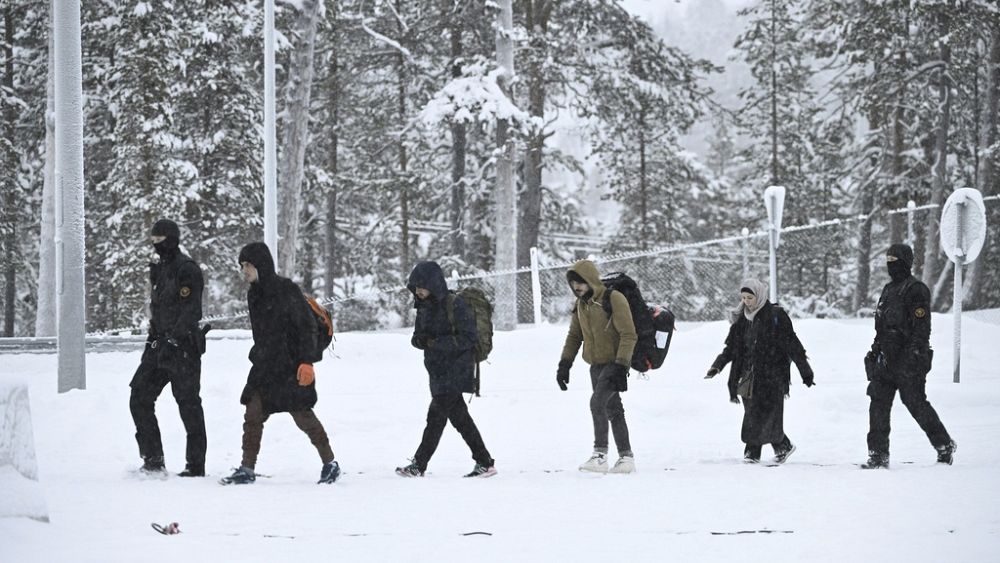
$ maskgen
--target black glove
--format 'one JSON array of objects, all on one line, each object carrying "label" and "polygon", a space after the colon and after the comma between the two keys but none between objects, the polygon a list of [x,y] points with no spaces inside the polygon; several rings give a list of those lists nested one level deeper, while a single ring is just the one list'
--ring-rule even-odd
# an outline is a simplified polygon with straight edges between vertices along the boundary
[{"label": "black glove", "polygon": [[428,340],[427,336],[422,334],[414,334],[411,340],[411,345],[416,348],[422,350],[426,349]]},{"label": "black glove", "polygon": [[806,366],[805,370],[800,373],[803,383],[807,387],[811,387],[815,385],[814,378],[814,373],[810,367]]},{"label": "black glove", "polygon": [[557,374],[557,383],[561,390],[565,391],[569,382],[570,371],[573,361],[561,360],[558,365]]},{"label": "black glove", "polygon": [[704,379],[708,379],[712,378],[720,372],[719,368],[711,367],[708,371]]},{"label": "black glove", "polygon": [[740,400],[739,400],[738,396],[733,396],[730,398],[730,402],[736,404],[740,404]]},{"label": "black glove", "polygon": [[608,365],[607,369],[611,372],[609,378],[616,391],[621,392],[627,391],[628,385],[628,379],[629,367],[617,363],[613,363]]}]

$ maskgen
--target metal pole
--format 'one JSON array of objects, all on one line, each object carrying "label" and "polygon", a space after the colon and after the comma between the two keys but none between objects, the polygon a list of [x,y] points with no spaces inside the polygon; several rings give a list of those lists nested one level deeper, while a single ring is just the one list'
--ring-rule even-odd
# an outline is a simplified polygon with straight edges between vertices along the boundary
[{"label": "metal pole", "polygon": [[81,29],[79,0],[53,0],[55,130],[56,140],[56,255],[57,281],[58,392],[86,388],[84,247],[84,186]]},{"label": "metal pole", "polygon": [[541,302],[542,296],[541,292],[539,263],[537,247],[531,247],[530,251],[531,269],[531,278],[533,305],[534,323],[538,327],[542,322]]},{"label": "metal pole", "polygon": [[912,248],[914,245],[914,231],[913,226],[916,204],[913,200],[909,200],[907,204],[907,244]]},{"label": "metal pole", "polygon": [[276,148],[275,105],[274,16],[274,0],[264,0],[265,15],[264,30],[264,219],[264,240],[273,256],[276,269],[280,270],[279,265],[277,239],[277,222]]},{"label": "metal pole", "polygon": [[956,230],[957,234],[955,254],[954,288],[953,293],[954,339],[953,382],[960,383],[961,343],[961,322],[963,293],[962,281],[963,267],[965,260],[965,252],[963,248],[963,239],[962,232],[964,227],[963,220],[966,205],[965,201],[956,201],[957,208],[956,221]]},{"label": "metal pole", "polygon": [[769,239],[770,256],[769,257],[770,283],[770,301],[773,303],[778,303],[778,299],[777,260],[776,256],[777,250],[777,227],[773,222],[770,226]]}]

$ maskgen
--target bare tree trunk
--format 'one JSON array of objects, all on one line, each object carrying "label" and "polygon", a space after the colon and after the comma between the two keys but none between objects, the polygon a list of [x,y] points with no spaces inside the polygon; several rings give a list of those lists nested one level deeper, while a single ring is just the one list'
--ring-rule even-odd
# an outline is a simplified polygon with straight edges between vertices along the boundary
[{"label": "bare tree trunk", "polygon": [[[947,180],[947,164],[951,101],[951,86],[949,77],[951,53],[949,41],[942,41],[940,57],[943,63],[939,76],[939,97],[940,119],[936,135],[936,158],[931,198],[931,203],[939,205],[943,203]],[[939,220],[939,212],[935,211],[929,214],[925,233],[924,264],[921,281],[931,287],[940,269]],[[944,7],[940,17],[941,37],[946,36],[950,28],[950,14]],[[932,297],[932,308],[937,302],[939,294],[937,291]]]},{"label": "bare tree trunk", "polygon": [[[1000,24],[995,23],[992,27],[988,60],[987,64],[986,121],[985,128],[979,149],[993,147],[1000,141],[998,137],[998,114],[1000,114]],[[969,268],[968,282],[966,299],[972,308],[980,308],[985,306],[985,285],[991,279],[989,268],[993,267],[992,273],[996,275],[997,253],[997,242],[990,243],[988,234],[987,243],[984,247],[980,256]],[[998,194],[997,160],[1000,156],[994,150],[982,160],[982,168],[977,189],[985,196]],[[987,225],[992,224],[994,230],[999,212],[988,213]]]},{"label": "bare tree trunk", "polygon": [[638,132],[639,137],[640,177],[639,187],[640,191],[640,208],[641,234],[640,248],[645,251],[648,247],[648,243],[650,238],[650,232],[648,224],[648,192],[647,175],[645,125],[645,116],[644,113],[640,115],[640,124]]},{"label": "bare tree trunk", "polygon": [[[398,155],[399,173],[401,180],[399,184],[400,194],[400,227],[401,231],[400,248],[401,269],[404,277],[409,274],[411,257],[409,228],[410,224],[409,199],[408,157],[405,144],[405,133],[401,133],[399,138]],[[397,56],[398,82],[397,89],[397,97],[399,116],[399,125],[402,129],[406,119],[406,82],[407,78],[404,55],[398,51]],[[397,20],[397,30],[401,37],[404,30],[401,22]],[[402,0],[397,0],[396,5],[397,14],[402,11]]]},{"label": "bare tree trunk", "polygon": [[301,9],[296,20],[296,28],[299,42],[291,58],[286,95],[284,145],[281,157],[279,178],[283,183],[278,192],[278,251],[281,274],[292,278],[296,272],[296,251],[300,218],[302,185],[304,176],[305,154],[308,143],[309,129],[309,111],[313,73],[314,49],[317,25],[322,8],[320,0],[302,0]]},{"label": "bare tree trunk", "polygon": [[[451,198],[451,240],[452,252],[457,258],[465,260],[465,253],[464,221],[466,204],[465,199],[465,184],[467,135],[465,123],[456,121],[451,124],[452,143]],[[460,60],[463,54],[462,40],[462,32],[459,20],[453,12],[450,30],[450,35],[452,66],[452,78],[461,77],[462,69]]]},{"label": "bare tree trunk", "polygon": [[[496,249],[495,270],[516,269],[517,228],[516,224],[517,210],[513,171],[515,146],[510,137],[507,120],[500,120],[497,125],[497,141],[498,149],[496,185],[495,195]],[[514,67],[512,32],[513,28],[512,0],[500,0],[497,25],[496,46],[498,66],[503,69],[499,80],[501,89],[511,99],[511,85]],[[496,277],[496,311],[495,322],[497,330],[515,330],[517,323],[517,291],[516,276],[512,274]]]},{"label": "bare tree trunk", "polygon": [[331,70],[330,114],[333,122],[330,128],[331,133],[329,159],[329,173],[334,180],[327,198],[327,211],[325,233],[326,258],[325,263],[325,295],[327,299],[334,297],[335,291],[336,278],[339,273],[337,247],[337,201],[339,186],[338,174],[339,170],[338,154],[339,150],[339,124],[340,81],[337,50],[340,46],[335,44],[330,64]]},{"label": "bare tree trunk", "polygon": [[39,250],[39,268],[37,284],[37,300],[35,336],[54,336],[56,332],[56,289],[55,236],[55,142],[53,36],[50,32],[48,42],[49,51],[48,58],[47,98],[45,121],[46,132],[45,139],[45,158],[42,196]]},{"label": "bare tree trunk", "polygon": [[[893,110],[892,143],[891,174],[892,195],[889,199],[891,207],[900,207],[906,203],[904,195],[906,182],[903,155],[905,151],[905,139],[906,127],[905,123],[907,56],[907,47],[909,40],[909,11],[908,4],[904,4],[903,8],[904,12],[902,25],[900,27],[901,42],[903,46],[897,56],[896,72],[899,78],[897,98]],[[890,244],[903,242],[906,231],[902,215],[898,214],[889,215]],[[918,270],[923,262],[917,258],[915,266]]]},{"label": "bare tree trunk", "polygon": [[[6,196],[4,217],[9,223],[4,245],[6,251],[4,277],[4,320],[3,335],[9,337],[14,337],[16,309],[16,279],[18,256],[17,246],[18,212],[15,197],[15,179],[13,168],[19,159],[13,148],[16,114],[13,104],[7,104],[3,116],[7,149],[5,157],[6,165],[12,167],[6,171]],[[4,42],[3,46],[4,66],[3,86],[9,94],[14,94],[14,66],[13,62],[14,22],[14,9],[9,3],[4,10]]]},{"label": "bare tree trunk", "polygon": [[[518,198],[520,213],[517,244],[518,252],[517,263],[522,266],[530,264],[530,248],[538,246],[541,220],[541,209],[544,148],[547,135],[543,125],[531,128],[526,141],[523,175],[524,186]],[[525,4],[525,24],[530,36],[529,42],[532,52],[527,65],[528,111],[531,116],[539,118],[544,122],[547,93],[543,64],[547,57],[547,38],[548,26],[553,6],[552,0],[528,0]]]},{"label": "bare tree trunk", "polygon": [[[879,176],[876,172],[871,179],[861,185],[861,193],[859,197],[860,208],[859,212],[867,216],[865,220],[860,224],[856,258],[857,276],[857,283],[853,297],[853,310],[857,312],[868,303],[871,279],[872,231],[873,218],[872,213],[875,206],[874,192],[878,187],[876,178]],[[868,115],[869,129],[876,132],[882,125],[883,121],[880,108],[873,108]],[[873,158],[872,166],[876,171],[881,169],[879,163]]]}]

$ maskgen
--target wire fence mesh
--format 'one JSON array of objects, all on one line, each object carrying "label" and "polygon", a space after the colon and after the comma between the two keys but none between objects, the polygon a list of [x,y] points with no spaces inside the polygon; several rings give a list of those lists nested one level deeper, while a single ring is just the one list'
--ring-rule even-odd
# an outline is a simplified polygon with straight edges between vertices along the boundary
[{"label": "wire fence mesh", "polygon": [[[926,205],[782,228],[778,256],[779,302],[795,317],[841,317],[870,314],[887,277],[883,255],[893,239],[907,241],[915,248],[915,274],[919,277],[923,265],[925,230],[940,211],[940,205]],[[621,271],[636,279],[646,300],[670,307],[680,321],[692,322],[722,320],[737,303],[742,280],[751,276],[765,281],[769,276],[769,236],[765,230],[730,237],[620,254],[589,256],[604,274]],[[498,306],[512,302],[516,304],[518,322],[535,322],[532,275],[539,276],[541,321],[565,322],[575,304],[564,274],[573,262],[542,263],[535,274],[528,267],[509,272],[485,272],[462,276],[450,271],[449,286],[453,289],[468,286],[478,287]],[[338,296],[323,302],[332,312],[338,331],[375,330],[411,326],[414,316],[412,294],[403,286],[377,287],[371,278],[359,278],[342,282]],[[941,303],[937,310],[950,309],[950,267],[945,267],[939,277],[928,284]],[[245,312],[207,317],[205,321],[224,328],[249,328]],[[982,310],[968,312],[976,319],[1000,324],[1000,304],[986,300]],[[504,276],[516,276],[516,298],[511,301],[498,300],[497,287]],[[984,203],[994,216],[1000,211],[1000,196],[985,198]],[[865,231],[870,228],[870,244],[865,245]],[[865,256],[858,250],[870,247]],[[987,245],[996,245],[996,241],[987,239]]]}]

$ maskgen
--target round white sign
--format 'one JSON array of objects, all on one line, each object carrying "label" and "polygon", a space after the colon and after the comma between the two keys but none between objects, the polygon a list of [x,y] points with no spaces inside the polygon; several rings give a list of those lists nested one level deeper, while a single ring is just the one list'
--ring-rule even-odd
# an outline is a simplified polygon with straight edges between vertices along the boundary
[{"label": "round white sign", "polygon": [[966,265],[975,261],[983,247],[987,228],[985,209],[981,193],[977,189],[967,188],[960,188],[950,195],[943,207],[940,224],[940,241],[943,250],[953,263]]}]

